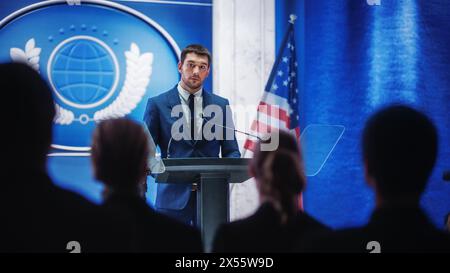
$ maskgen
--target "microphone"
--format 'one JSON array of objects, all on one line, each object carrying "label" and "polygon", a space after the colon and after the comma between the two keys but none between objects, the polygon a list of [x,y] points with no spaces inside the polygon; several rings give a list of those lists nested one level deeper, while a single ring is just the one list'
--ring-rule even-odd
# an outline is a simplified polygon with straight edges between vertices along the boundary
[{"label": "microphone", "polygon": [[448,170],[446,171],[444,171],[443,176],[443,180],[446,181],[450,181],[450,171]]},{"label": "microphone", "polygon": [[[262,141],[262,138],[258,137],[260,136],[255,135],[229,127],[225,126],[212,122],[210,122],[214,125],[225,129],[232,130],[239,133],[244,134],[248,136],[253,137],[259,140],[260,141]],[[173,138],[173,136],[171,136],[168,143],[167,148],[167,154],[166,158],[170,158],[170,149]],[[210,121],[206,118],[209,118],[207,117],[202,114],[200,114],[200,117],[206,122]]]},{"label": "microphone", "polygon": [[171,136],[168,143],[167,148],[167,154],[166,158],[170,158],[170,149],[171,143],[173,139],[173,136]]},{"label": "microphone", "polygon": [[[256,138],[260,141],[262,141],[262,140],[259,136],[248,133],[243,131],[237,130],[237,129],[225,126],[212,122],[210,122],[214,125],[225,129],[232,130],[235,132],[241,133],[251,137],[255,137]],[[201,113],[201,117],[204,121],[208,122],[207,117],[206,117],[202,114]]]}]

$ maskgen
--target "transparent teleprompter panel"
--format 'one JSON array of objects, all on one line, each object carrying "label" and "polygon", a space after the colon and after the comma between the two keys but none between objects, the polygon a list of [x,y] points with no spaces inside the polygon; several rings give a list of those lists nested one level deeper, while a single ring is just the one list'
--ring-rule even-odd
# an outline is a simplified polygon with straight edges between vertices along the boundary
[{"label": "transparent teleprompter panel", "polygon": [[345,130],[345,127],[341,125],[329,125],[313,124],[307,126],[303,131],[300,138],[305,167],[305,172],[307,176],[315,176],[320,172],[337,144],[341,138]]},{"label": "transparent teleprompter panel", "polygon": [[149,146],[150,153],[148,161],[148,170],[149,174],[157,174],[164,173],[165,171],[165,166],[161,157],[160,153],[157,152],[157,149],[153,139],[146,125],[142,124],[143,127],[145,132],[146,133],[148,138]]}]

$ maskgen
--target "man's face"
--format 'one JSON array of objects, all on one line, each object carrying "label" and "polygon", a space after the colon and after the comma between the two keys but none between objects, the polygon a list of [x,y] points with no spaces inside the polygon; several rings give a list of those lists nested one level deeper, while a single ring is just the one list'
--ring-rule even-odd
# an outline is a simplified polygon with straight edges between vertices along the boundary
[{"label": "man's face", "polygon": [[192,93],[197,91],[202,85],[205,80],[209,74],[210,69],[207,56],[199,55],[192,53],[188,53],[183,63],[180,62],[178,65],[178,70],[181,75],[181,83],[183,88]]}]

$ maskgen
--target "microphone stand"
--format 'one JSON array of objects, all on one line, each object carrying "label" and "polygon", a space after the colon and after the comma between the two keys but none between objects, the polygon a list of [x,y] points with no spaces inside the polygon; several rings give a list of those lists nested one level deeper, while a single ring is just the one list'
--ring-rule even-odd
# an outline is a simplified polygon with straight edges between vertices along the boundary
[{"label": "microphone stand", "polygon": [[[260,142],[262,140],[259,136],[247,133],[248,132],[241,131],[234,128],[229,127],[225,126],[212,122],[213,125],[220,127],[225,129],[232,130],[235,132],[241,133],[251,137],[257,138]],[[206,122],[210,121],[202,114],[201,117],[205,122]]]}]

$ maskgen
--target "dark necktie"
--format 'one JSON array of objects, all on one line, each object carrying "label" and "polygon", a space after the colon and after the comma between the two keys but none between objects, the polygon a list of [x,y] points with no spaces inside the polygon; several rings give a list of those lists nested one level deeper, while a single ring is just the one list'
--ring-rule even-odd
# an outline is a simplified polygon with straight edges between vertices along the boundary
[{"label": "dark necktie", "polygon": [[195,122],[195,118],[194,113],[195,115],[194,104],[194,100],[195,96],[192,94],[191,94],[188,101],[190,112],[190,118],[191,136],[191,140],[194,140],[195,130],[194,132]]}]

